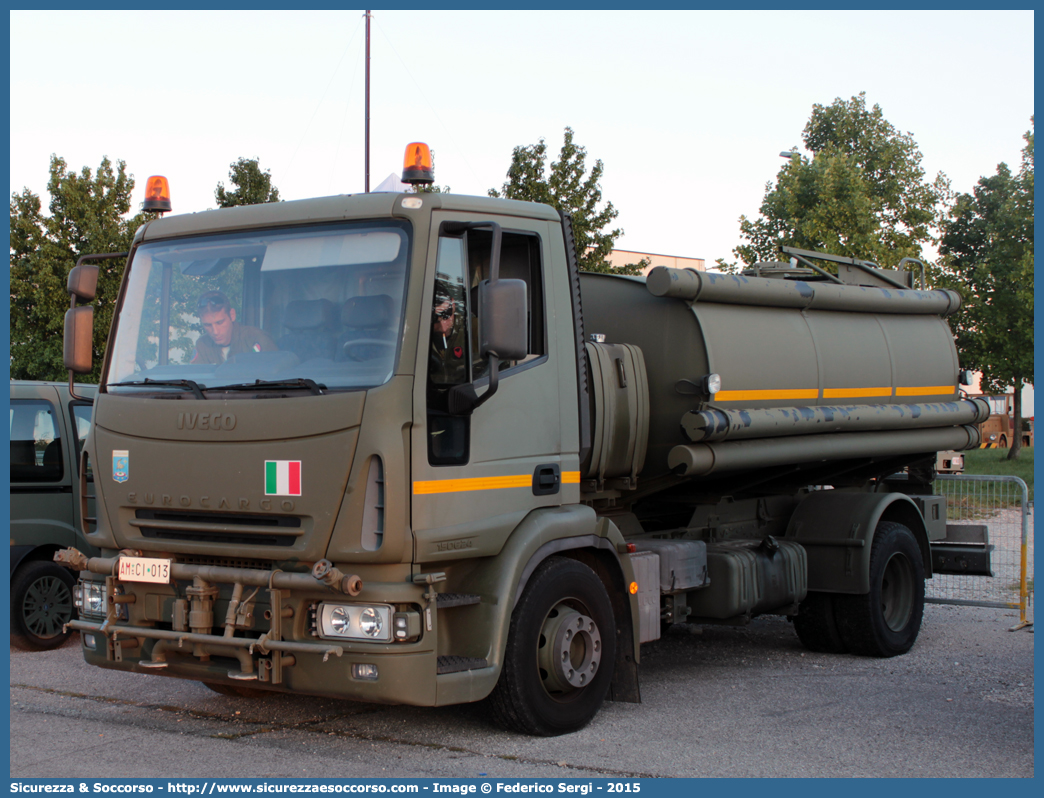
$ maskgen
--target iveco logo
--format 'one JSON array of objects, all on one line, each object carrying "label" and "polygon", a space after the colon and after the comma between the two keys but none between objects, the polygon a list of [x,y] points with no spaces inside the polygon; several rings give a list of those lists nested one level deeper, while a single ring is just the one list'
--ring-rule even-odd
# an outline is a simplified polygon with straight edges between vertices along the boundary
[{"label": "iveco logo", "polygon": [[234,414],[228,413],[196,413],[178,412],[177,429],[222,430],[231,430],[235,428],[236,418]]}]

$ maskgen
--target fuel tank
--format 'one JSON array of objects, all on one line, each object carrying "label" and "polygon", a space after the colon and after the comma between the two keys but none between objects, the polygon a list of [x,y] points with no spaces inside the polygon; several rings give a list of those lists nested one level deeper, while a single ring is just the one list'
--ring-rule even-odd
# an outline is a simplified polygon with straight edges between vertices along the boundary
[{"label": "fuel tank", "polygon": [[[695,476],[798,462],[909,454],[978,445],[973,427],[984,411],[981,405],[958,397],[958,357],[945,316],[959,308],[959,295],[946,290],[924,291],[700,272],[657,267],[645,278],[583,273],[580,280],[585,334],[608,344],[629,344],[641,350],[648,388],[648,421],[643,478],[674,473]],[[711,374],[721,378],[713,393]]]}]

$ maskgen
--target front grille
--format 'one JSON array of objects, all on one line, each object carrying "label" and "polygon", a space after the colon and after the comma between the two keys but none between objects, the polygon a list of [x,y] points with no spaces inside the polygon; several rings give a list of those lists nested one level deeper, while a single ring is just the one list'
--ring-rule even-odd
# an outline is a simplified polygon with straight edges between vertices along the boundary
[{"label": "front grille", "polygon": [[239,545],[252,545],[290,547],[303,532],[301,517],[155,510],[151,509],[137,509],[130,525],[136,527],[144,538]]},{"label": "front grille", "polygon": [[136,509],[135,518],[175,522],[175,523],[232,525],[295,528],[301,528],[301,517],[291,516],[280,516],[181,511],[169,511],[146,509]]}]

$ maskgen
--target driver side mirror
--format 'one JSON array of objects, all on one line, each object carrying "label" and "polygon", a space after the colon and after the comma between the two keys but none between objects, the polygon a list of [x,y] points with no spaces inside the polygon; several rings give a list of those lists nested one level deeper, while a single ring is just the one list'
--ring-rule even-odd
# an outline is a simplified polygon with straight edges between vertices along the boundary
[{"label": "driver side mirror", "polygon": [[495,282],[488,280],[479,284],[480,356],[486,358],[491,354],[502,360],[520,360],[528,355],[527,304],[526,284],[523,280],[503,279]]},{"label": "driver side mirror", "polygon": [[77,306],[77,301],[89,302],[95,299],[99,273],[98,264],[79,262],[69,273],[67,289],[71,299],[70,307],[65,316],[63,358],[65,367],[72,373],[89,373],[93,367],[93,306]]},{"label": "driver side mirror", "polygon": [[72,373],[84,374],[90,372],[93,367],[93,306],[79,306],[70,309],[66,312],[64,324],[64,339],[63,358],[65,367]]}]

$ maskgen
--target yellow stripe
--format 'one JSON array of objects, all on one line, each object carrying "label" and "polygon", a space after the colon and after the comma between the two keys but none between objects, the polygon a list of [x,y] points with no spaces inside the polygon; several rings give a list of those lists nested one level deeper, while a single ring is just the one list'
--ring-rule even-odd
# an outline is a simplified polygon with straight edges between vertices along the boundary
[{"label": "yellow stripe", "polygon": [[896,396],[902,396],[942,395],[952,395],[956,393],[956,389],[954,386],[944,385],[942,386],[923,386],[901,387],[896,387]]},{"label": "yellow stripe", "polygon": [[723,401],[768,401],[790,399],[818,399],[818,389],[793,389],[791,390],[738,390],[720,391],[713,395],[713,400],[718,402]]},{"label": "yellow stripe", "polygon": [[[413,494],[419,495],[526,487],[530,487],[532,483],[532,475],[518,475],[516,476],[504,476],[423,481],[414,481],[413,486]],[[564,471],[562,475],[562,484],[580,484],[580,471]]]},{"label": "yellow stripe", "polygon": [[[800,399],[819,399],[818,389],[789,389],[783,390],[769,389],[767,390],[738,390],[720,391],[713,396],[714,401],[721,402],[744,401],[770,401]],[[831,388],[823,389],[823,398],[833,398],[892,397],[892,389],[888,387],[864,387],[862,388]],[[895,396],[952,396],[956,391],[956,387],[944,385],[942,386],[917,386],[899,387],[895,389]]]},{"label": "yellow stripe", "polygon": [[891,397],[893,388],[889,387],[847,388],[823,389],[823,398],[847,398],[870,397]]},{"label": "yellow stripe", "polygon": [[532,487],[532,475],[519,475],[517,476],[498,476],[494,477],[417,481],[413,482],[413,493],[417,495],[499,489],[523,487]]}]

